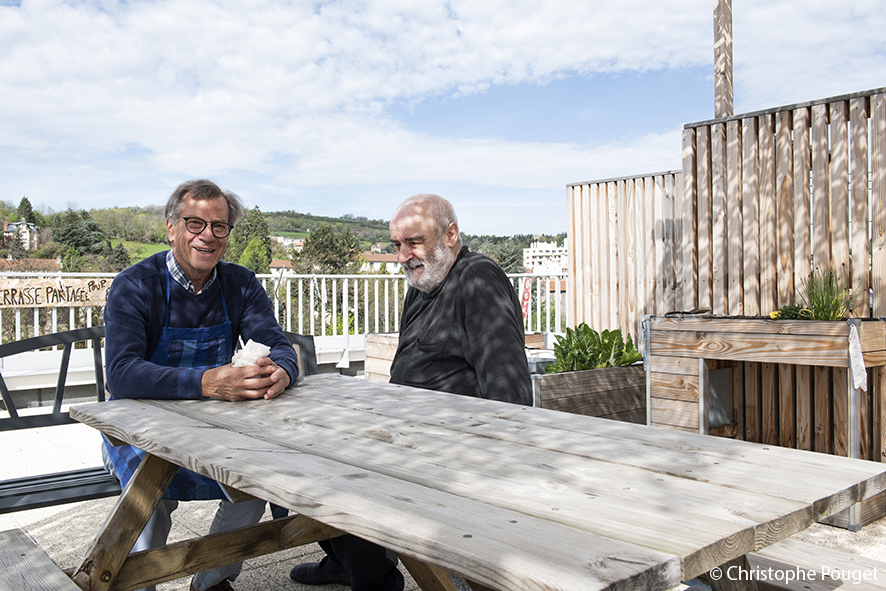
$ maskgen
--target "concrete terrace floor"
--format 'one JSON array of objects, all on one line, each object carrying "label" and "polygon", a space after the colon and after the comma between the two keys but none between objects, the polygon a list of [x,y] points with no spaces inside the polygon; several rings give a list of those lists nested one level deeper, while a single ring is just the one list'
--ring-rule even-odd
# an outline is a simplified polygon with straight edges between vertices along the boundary
[{"label": "concrete terrace floor", "polygon": [[[87,426],[77,424],[45,428],[0,432],[0,480],[101,465],[99,433]],[[63,570],[76,568],[116,501],[116,497],[0,515],[0,531],[15,528],[25,530]],[[241,574],[234,585],[237,591],[307,591],[320,588],[332,591],[347,591],[347,587],[334,585],[315,587],[296,584],[287,576],[292,566],[301,562],[312,562],[320,559],[324,554],[316,543],[247,561]],[[794,536],[804,541],[886,562],[886,517],[855,532],[818,524]],[[173,525],[169,540],[178,541],[206,534],[216,507],[216,501],[183,502],[173,514]],[[158,585],[158,591],[188,591],[190,577]],[[399,565],[406,578],[405,591],[415,591],[419,589],[404,567]],[[707,589],[694,580],[689,587],[682,585],[678,589]],[[271,519],[268,510],[264,519]]]}]

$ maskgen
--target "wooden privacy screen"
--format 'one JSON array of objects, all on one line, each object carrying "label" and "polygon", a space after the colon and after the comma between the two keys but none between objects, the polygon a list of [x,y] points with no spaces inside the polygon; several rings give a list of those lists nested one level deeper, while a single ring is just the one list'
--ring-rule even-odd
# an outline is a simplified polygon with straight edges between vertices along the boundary
[{"label": "wooden privacy screen", "polygon": [[[640,327],[644,316],[664,316],[667,312],[705,307],[718,316],[765,316],[782,305],[793,302],[802,282],[815,267],[837,271],[856,293],[853,314],[857,319],[886,317],[886,87],[865,92],[686,125],[683,134],[682,171],[568,185],[572,318],[573,325],[585,321],[597,330],[620,327],[645,343]],[[796,388],[795,366],[739,361],[736,400],[763,400],[746,388]],[[865,404],[873,413],[864,430],[872,438],[867,452],[879,457],[886,439],[879,429],[886,419],[881,403],[881,369],[872,367]],[[812,365],[812,387],[820,389],[819,396],[833,402],[834,369]],[[744,405],[734,409],[745,430],[737,436],[762,441],[766,430],[743,418],[749,411]],[[809,429],[834,429],[796,423],[795,433],[779,433],[780,443],[792,445],[809,440]],[[797,412],[795,407],[772,410],[779,425],[781,413]],[[822,406],[819,415],[833,417],[835,409]],[[833,452],[833,443],[820,443],[812,447]],[[699,396],[688,384],[682,396]],[[831,441],[825,433],[812,441]],[[677,366],[673,381],[682,384]],[[772,391],[759,394],[771,401]]]},{"label": "wooden privacy screen", "polygon": [[645,314],[661,315],[677,309],[678,278],[677,271],[682,267],[681,250],[678,246],[678,222],[683,214],[677,197],[682,191],[682,174],[673,171],[637,177],[578,183],[567,187],[569,252],[569,273],[572,280],[568,314],[573,326],[584,322],[599,331],[621,328],[624,333],[630,333],[640,349],[642,345],[641,325]]},{"label": "wooden privacy screen", "polygon": [[695,214],[686,216],[692,223],[683,225],[684,238],[683,295],[686,302],[711,308],[715,315],[761,315],[793,301],[797,290],[813,268],[832,269],[848,281],[854,292],[863,296],[873,287],[873,311],[868,297],[857,297],[854,317],[883,316],[886,305],[886,105],[886,88],[868,92],[686,126],[683,136],[683,209]]}]

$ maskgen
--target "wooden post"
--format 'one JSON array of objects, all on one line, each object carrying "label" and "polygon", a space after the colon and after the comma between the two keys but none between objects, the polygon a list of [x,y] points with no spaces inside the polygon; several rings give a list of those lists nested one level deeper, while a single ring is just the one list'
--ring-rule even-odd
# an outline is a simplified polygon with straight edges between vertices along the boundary
[{"label": "wooden post", "polygon": [[733,115],[733,81],[732,0],[714,0],[714,54],[715,76],[715,118],[729,117]]}]

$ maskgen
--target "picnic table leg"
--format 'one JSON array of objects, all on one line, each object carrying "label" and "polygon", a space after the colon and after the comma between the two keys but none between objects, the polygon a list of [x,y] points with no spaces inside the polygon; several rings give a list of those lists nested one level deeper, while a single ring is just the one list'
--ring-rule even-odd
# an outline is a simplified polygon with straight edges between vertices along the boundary
[{"label": "picnic table leg", "polygon": [[705,579],[714,591],[757,591],[756,581],[750,578],[751,568],[746,556],[742,556],[731,560],[714,569],[706,574]]},{"label": "picnic table leg", "polygon": [[150,549],[128,555],[115,580],[114,588],[119,590],[138,589],[191,575],[234,562],[239,562],[289,548],[316,542],[343,534],[343,532],[302,515],[295,515],[203,537],[185,540],[158,548]]},{"label": "picnic table leg", "polygon": [[445,570],[410,557],[401,555],[399,557],[422,591],[459,591]]},{"label": "picnic table leg", "polygon": [[[407,556],[399,555],[400,559],[422,591],[461,591],[451,578],[446,570],[437,567]],[[471,581],[467,581],[472,591],[494,591],[483,585]]]},{"label": "picnic table leg", "polygon": [[151,454],[146,454],[114,508],[103,525],[86,556],[71,578],[83,591],[106,591],[112,584],[125,560],[178,470],[178,466]]}]

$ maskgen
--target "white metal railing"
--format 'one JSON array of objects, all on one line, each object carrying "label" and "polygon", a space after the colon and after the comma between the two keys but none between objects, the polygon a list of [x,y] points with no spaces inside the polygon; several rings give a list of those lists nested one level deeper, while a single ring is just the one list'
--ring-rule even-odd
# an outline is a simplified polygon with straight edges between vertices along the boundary
[{"label": "white metal railing", "polygon": [[[277,318],[284,330],[318,336],[336,336],[398,331],[403,301],[408,286],[403,275],[288,275],[264,274],[257,276],[272,300]],[[559,334],[564,332],[567,325],[565,296],[568,292],[568,277],[564,274],[510,274],[509,277],[524,308],[524,327],[526,331]],[[25,306],[0,308],[0,343],[55,332],[103,324],[101,307],[30,307]],[[62,282],[66,279],[112,279],[116,274],[65,273],[61,274],[9,273],[0,276],[0,282],[5,279],[42,279]]]}]

